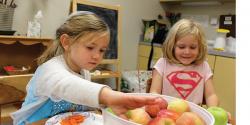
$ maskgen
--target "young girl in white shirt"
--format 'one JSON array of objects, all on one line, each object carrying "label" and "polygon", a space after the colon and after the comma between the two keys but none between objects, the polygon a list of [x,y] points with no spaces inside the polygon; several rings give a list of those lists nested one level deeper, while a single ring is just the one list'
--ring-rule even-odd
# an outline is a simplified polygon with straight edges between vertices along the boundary
[{"label": "young girl in white shirt", "polygon": [[101,107],[102,105],[110,107],[118,116],[124,117],[124,114],[127,110],[148,105],[157,103],[157,97],[135,96],[125,94],[120,92],[114,91],[105,85],[95,83],[90,81],[91,77],[89,71],[97,66],[101,61],[106,50],[107,50],[110,39],[110,32],[106,23],[99,17],[93,13],[85,11],[81,11],[70,15],[66,21],[56,30],[56,39],[47,51],[45,51],[38,61],[40,65],[35,72],[32,78],[27,85],[27,95],[21,109],[13,113],[12,116],[15,125],[18,124],[24,125],[30,123],[62,113],[72,111],[87,111],[92,109],[92,107]]}]

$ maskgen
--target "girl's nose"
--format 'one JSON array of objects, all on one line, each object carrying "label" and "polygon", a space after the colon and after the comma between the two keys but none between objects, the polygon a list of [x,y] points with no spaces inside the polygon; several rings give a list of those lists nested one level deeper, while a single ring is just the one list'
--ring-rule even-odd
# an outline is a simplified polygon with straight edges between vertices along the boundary
[{"label": "girl's nose", "polygon": [[189,54],[190,53],[190,49],[188,48],[187,47],[184,51],[185,54]]},{"label": "girl's nose", "polygon": [[101,57],[101,53],[96,51],[94,52],[93,53],[92,57],[96,59],[97,59]]}]

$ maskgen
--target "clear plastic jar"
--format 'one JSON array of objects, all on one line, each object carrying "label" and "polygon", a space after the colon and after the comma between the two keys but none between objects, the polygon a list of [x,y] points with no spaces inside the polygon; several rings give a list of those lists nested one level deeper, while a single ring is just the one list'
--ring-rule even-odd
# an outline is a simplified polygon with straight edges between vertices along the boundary
[{"label": "clear plastic jar", "polygon": [[226,42],[226,34],[230,32],[229,30],[225,29],[217,29],[217,34],[214,46],[214,49],[218,50],[223,51],[225,50]]}]

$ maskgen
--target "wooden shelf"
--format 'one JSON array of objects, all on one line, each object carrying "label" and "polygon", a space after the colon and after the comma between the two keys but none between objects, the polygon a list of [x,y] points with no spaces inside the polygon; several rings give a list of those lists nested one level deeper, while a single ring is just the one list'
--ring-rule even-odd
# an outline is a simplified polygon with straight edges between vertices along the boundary
[{"label": "wooden shelf", "polygon": [[[94,79],[111,78],[117,78],[121,76],[120,72],[108,71],[101,71],[101,75],[91,75],[91,78]],[[18,79],[22,78],[27,77],[31,78],[33,75],[34,74],[24,74],[20,75],[4,75],[0,76],[0,81],[4,80],[5,79],[14,79],[12,78]]]},{"label": "wooden shelf", "polygon": [[19,42],[25,45],[31,45],[39,43],[41,43],[46,46],[50,45],[52,43],[53,39],[49,38],[34,38],[23,36],[12,36],[0,35],[0,43],[7,44],[14,44],[15,42]]},{"label": "wooden shelf", "polygon": [[121,76],[120,72],[106,71],[101,71],[101,75],[91,75],[92,80],[93,79],[97,79],[110,78],[117,78],[121,77]]}]

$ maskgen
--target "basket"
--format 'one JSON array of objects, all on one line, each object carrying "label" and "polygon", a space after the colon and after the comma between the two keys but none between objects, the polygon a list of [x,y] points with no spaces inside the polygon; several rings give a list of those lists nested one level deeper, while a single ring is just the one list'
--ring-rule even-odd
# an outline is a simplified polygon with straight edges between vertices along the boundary
[{"label": "basket", "polygon": [[12,27],[13,18],[14,12],[14,8],[8,7],[6,5],[0,4],[0,30],[9,31],[11,31]]},{"label": "basket", "polygon": [[[108,111],[107,112],[107,108],[102,110],[103,111],[103,115],[104,125],[140,125],[135,123],[121,118],[113,114]],[[214,125],[214,123],[215,121],[213,116],[205,109],[191,102],[189,102],[187,101],[191,109],[191,111],[196,113],[200,116],[201,116],[204,121],[205,121],[206,125]],[[134,95],[155,96],[155,94],[143,93],[130,93]],[[165,99],[169,102],[170,102],[176,99],[175,97],[165,96],[161,96]]]},{"label": "basket", "polygon": [[29,73],[29,72],[31,68],[30,66],[24,67],[25,66],[21,67],[15,67],[11,66],[14,67],[10,70],[7,68],[5,68],[9,66],[5,66],[4,69],[7,73],[7,74],[12,75],[18,75],[25,74]]}]

